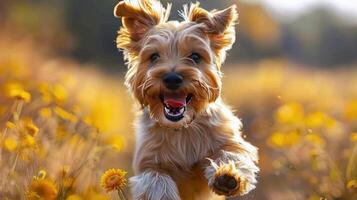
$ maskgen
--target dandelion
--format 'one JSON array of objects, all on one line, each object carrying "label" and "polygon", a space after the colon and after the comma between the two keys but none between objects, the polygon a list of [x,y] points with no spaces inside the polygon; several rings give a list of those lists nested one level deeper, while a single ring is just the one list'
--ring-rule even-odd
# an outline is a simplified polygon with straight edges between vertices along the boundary
[{"label": "dandelion", "polygon": [[127,172],[123,170],[119,169],[109,169],[102,175],[101,180],[101,186],[108,192],[115,190],[119,191],[118,192],[119,197],[125,199],[125,196],[123,195],[122,188],[123,190],[127,183],[125,176]]}]

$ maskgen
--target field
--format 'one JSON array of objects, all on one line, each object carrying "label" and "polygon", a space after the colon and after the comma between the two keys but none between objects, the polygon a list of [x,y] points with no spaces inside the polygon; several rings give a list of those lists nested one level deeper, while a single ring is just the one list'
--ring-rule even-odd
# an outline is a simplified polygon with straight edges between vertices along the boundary
[{"label": "field", "polygon": [[[123,74],[109,75],[99,71],[95,66],[84,66],[71,60],[51,56],[46,53],[46,49],[39,49],[34,42],[26,39],[18,40],[0,37],[0,138],[0,199],[103,199],[118,198],[116,192],[107,192],[100,186],[101,175],[107,170],[113,168],[123,169],[128,172],[127,178],[131,176],[131,163],[134,140],[132,122],[134,113],[132,100],[123,85]],[[312,200],[325,199],[357,199],[357,67],[342,66],[338,69],[324,70],[310,66],[301,66],[284,59],[261,60],[254,64],[240,64],[225,66],[223,98],[234,108],[244,124],[243,134],[246,139],[259,147],[261,173],[257,189],[243,199],[308,199]],[[128,188],[124,188],[126,196],[130,196]]]}]

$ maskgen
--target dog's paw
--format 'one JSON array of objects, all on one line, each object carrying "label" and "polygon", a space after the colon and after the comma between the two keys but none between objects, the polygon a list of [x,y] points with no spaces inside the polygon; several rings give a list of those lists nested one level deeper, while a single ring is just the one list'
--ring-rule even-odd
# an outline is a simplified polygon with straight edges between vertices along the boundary
[{"label": "dog's paw", "polygon": [[213,191],[218,194],[221,195],[230,196],[234,196],[237,192],[239,189],[240,184],[240,180],[235,177],[225,174],[216,178],[213,185]]},{"label": "dog's paw", "polygon": [[219,195],[223,195],[229,197],[234,196],[238,196],[242,195],[246,193],[246,180],[240,175],[238,170],[235,167],[233,163],[227,163],[229,164],[224,164],[218,167],[215,174],[214,175],[213,180],[210,186],[213,191],[217,194]]}]

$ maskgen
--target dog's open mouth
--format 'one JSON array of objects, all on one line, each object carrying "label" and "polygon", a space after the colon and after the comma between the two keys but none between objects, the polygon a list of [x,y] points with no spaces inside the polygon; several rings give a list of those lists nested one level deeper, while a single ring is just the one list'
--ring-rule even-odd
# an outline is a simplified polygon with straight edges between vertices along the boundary
[{"label": "dog's open mouth", "polygon": [[187,105],[190,101],[192,99],[192,95],[191,94],[177,93],[165,93],[160,96],[160,97],[164,106],[164,113],[166,118],[171,121],[176,122],[182,119],[184,116],[186,109]]}]

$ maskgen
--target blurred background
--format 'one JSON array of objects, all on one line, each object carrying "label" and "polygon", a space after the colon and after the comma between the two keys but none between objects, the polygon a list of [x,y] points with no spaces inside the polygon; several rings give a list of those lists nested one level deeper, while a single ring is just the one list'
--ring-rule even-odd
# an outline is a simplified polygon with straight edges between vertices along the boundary
[{"label": "blurred background", "polygon": [[[132,123],[133,119],[133,103],[122,82],[126,69],[121,52],[116,49],[115,40],[121,21],[112,15],[116,0],[0,0],[0,170],[0,199],[84,199],[117,199],[116,193],[106,193],[100,186],[100,175],[109,168],[121,168],[128,172],[127,178],[132,175],[131,164],[134,139]],[[224,75],[223,98],[235,108],[244,125],[243,134],[246,139],[260,148],[260,162],[261,172],[257,189],[242,199],[311,199],[356,199],[357,188],[357,1],[327,0],[229,0],[215,1],[201,1],[201,6],[209,10],[225,8],[237,3],[239,12],[239,24],[237,28],[237,41],[230,52],[223,70]],[[172,2],[173,6],[170,20],[178,20],[178,10],[191,1],[166,1],[162,3]]]}]

